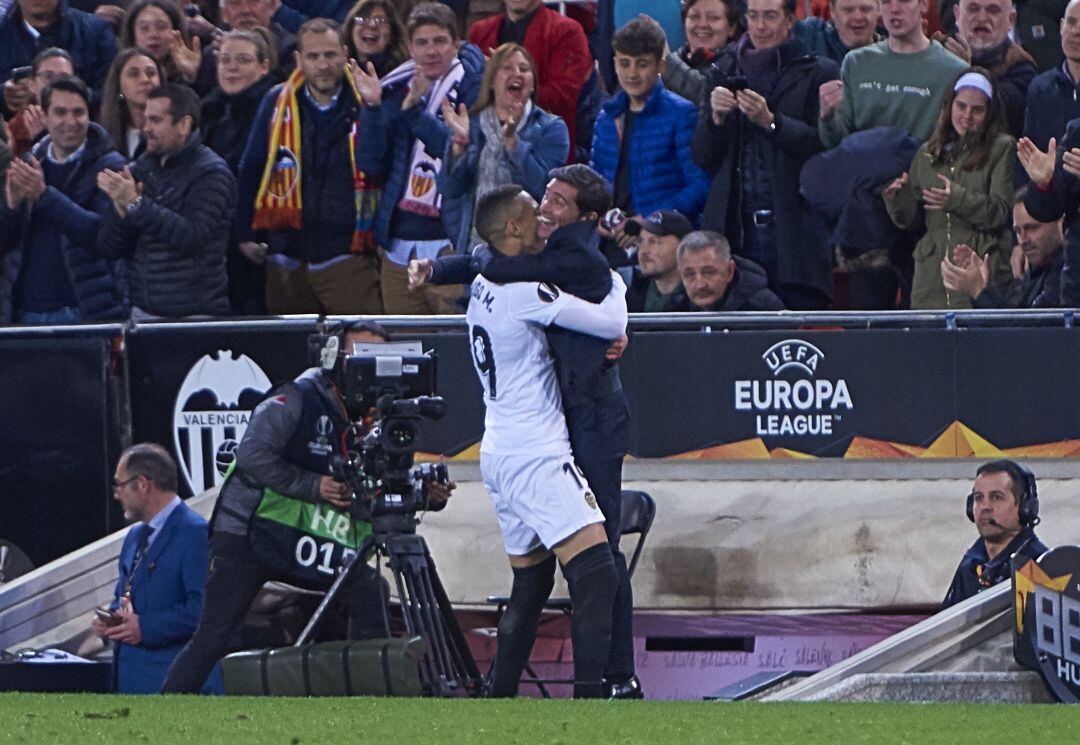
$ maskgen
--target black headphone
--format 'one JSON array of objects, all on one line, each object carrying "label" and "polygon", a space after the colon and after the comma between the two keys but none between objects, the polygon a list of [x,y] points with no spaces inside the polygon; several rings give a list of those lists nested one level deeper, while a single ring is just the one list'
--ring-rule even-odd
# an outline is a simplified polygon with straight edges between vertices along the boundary
[{"label": "black headphone", "polygon": [[[1022,527],[1033,527],[1039,523],[1039,503],[1036,479],[1032,471],[1025,466],[1015,461],[1008,459],[1002,459],[984,464],[977,470],[977,476],[983,473],[1004,472],[1009,474],[1014,484],[1021,484],[1024,492],[1018,497],[1019,521]],[[966,515],[970,521],[975,522],[974,507],[974,491],[970,491],[966,499]]]}]

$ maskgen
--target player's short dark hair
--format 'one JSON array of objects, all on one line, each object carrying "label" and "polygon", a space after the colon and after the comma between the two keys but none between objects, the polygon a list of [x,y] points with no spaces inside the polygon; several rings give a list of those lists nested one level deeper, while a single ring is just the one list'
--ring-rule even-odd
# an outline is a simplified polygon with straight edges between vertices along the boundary
[{"label": "player's short dark hair", "polygon": [[126,468],[130,477],[142,475],[161,490],[175,493],[178,489],[178,472],[176,462],[165,448],[155,443],[146,442],[133,445],[124,450],[120,457],[121,461],[126,460]]},{"label": "player's short dark hair", "polygon": [[199,99],[192,89],[185,85],[166,83],[151,90],[147,96],[147,100],[164,98],[169,100],[169,111],[175,123],[186,116],[190,117],[192,122],[192,131],[198,130],[200,125],[200,115],[201,109]]},{"label": "player's short dark hair", "polygon": [[614,33],[611,39],[612,48],[615,52],[629,56],[653,56],[657,61],[663,57],[666,44],[666,35],[658,22],[642,13]]},{"label": "player's short dark hair", "polygon": [[432,25],[443,28],[449,32],[453,40],[457,41],[460,37],[457,17],[448,6],[440,2],[421,2],[415,6],[409,14],[406,23],[406,38],[411,41],[415,33],[421,26]]},{"label": "player's short dark hair", "polygon": [[336,22],[332,20],[324,18],[312,18],[301,24],[296,34],[297,44],[297,49],[302,52],[303,43],[301,38],[306,34],[322,34],[330,32],[336,36],[340,44],[344,46],[345,42],[340,25]]},{"label": "player's short dark hair", "polygon": [[523,190],[518,184],[504,184],[486,193],[478,200],[475,211],[475,225],[477,232],[484,241],[490,245],[495,246],[504,234],[507,221],[518,217],[521,213],[522,208],[518,203],[518,199]]},{"label": "player's short dark hair", "polygon": [[62,91],[80,96],[89,111],[90,105],[90,93],[85,83],[76,76],[68,75],[61,75],[45,87],[41,92],[40,97],[42,109],[47,113],[50,108],[54,91]]},{"label": "player's short dark hair", "polygon": [[49,47],[39,52],[32,60],[31,66],[35,73],[40,69],[40,67],[46,60],[54,58],[61,58],[66,60],[71,64],[73,69],[75,68],[75,63],[71,54],[65,49],[58,47]]},{"label": "player's short dark hair", "polygon": [[611,188],[606,179],[590,167],[579,163],[575,163],[552,169],[549,173],[549,178],[563,182],[577,189],[575,203],[583,215],[592,212],[596,214],[598,218],[610,209],[612,197]]},{"label": "player's short dark hair", "polygon": [[1027,488],[1025,476],[1017,466],[1016,462],[1008,459],[999,459],[990,461],[979,466],[976,472],[976,477],[988,473],[1005,473],[1009,475],[1010,479],[1010,488],[1017,501],[1023,496]]},{"label": "player's short dark hair", "polygon": [[677,260],[682,258],[687,253],[699,253],[710,249],[714,251],[718,258],[722,261],[730,260],[731,254],[731,248],[728,239],[719,232],[707,230],[698,230],[687,234],[680,242],[677,249]]}]

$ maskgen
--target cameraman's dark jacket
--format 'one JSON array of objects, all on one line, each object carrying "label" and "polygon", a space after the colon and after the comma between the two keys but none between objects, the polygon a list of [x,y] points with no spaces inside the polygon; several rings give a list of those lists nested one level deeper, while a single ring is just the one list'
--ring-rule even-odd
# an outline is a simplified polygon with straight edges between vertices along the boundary
[{"label": "cameraman's dark jacket", "polygon": [[1011,575],[1010,558],[1017,553],[1036,559],[1049,549],[1038,539],[1032,528],[1028,527],[1021,530],[1008,546],[992,559],[988,558],[984,542],[981,537],[967,550],[956,571],[953,580],[942,604],[942,611],[992,586],[1009,579]]},{"label": "cameraman's dark jacket", "polygon": [[[617,367],[604,358],[611,341],[550,325],[545,332],[553,355],[572,447],[577,459],[591,454],[602,457],[622,457],[628,446],[629,405],[622,389]],[[558,228],[550,237],[540,254],[506,257],[482,245],[469,257],[446,257],[433,263],[431,281],[436,284],[469,283],[479,272],[493,282],[503,283],[526,281],[549,282],[572,294],[594,303],[602,301],[610,291],[612,282],[608,263],[601,252],[595,226],[583,220]]]},{"label": "cameraman's dark jacket", "polygon": [[293,382],[282,386],[256,408],[236,452],[236,466],[232,476],[222,486],[211,526],[212,532],[246,536],[249,522],[263,495],[264,486],[287,496],[311,502],[318,502],[322,475],[331,475],[331,458],[342,453],[342,436],[348,424],[345,411],[323,370],[313,368],[306,371]]}]

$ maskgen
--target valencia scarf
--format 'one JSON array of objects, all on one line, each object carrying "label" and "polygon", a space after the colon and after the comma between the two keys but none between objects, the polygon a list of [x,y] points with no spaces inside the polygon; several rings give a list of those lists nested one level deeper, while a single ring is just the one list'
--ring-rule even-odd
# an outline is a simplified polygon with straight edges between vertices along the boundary
[{"label": "valencia scarf", "polygon": [[[255,201],[255,211],[252,225],[254,229],[282,230],[303,228],[301,183],[302,139],[297,95],[304,83],[302,72],[298,68],[284,84],[278,96],[270,123],[270,134],[267,160]],[[376,244],[373,229],[374,217],[381,193],[381,181],[366,176],[356,166],[356,154],[358,146],[358,125],[355,118],[348,139],[349,155],[352,163],[356,221],[351,247],[351,252],[360,253],[374,250]],[[358,104],[362,104],[362,99],[351,74],[346,69],[344,77]]]}]

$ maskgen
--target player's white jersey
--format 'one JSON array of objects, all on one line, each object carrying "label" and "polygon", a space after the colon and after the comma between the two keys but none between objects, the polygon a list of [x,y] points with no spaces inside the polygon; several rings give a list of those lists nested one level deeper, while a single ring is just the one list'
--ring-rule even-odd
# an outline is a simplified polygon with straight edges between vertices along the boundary
[{"label": "player's white jersey", "polygon": [[613,272],[613,289],[604,303],[592,304],[562,292],[550,284],[531,282],[496,284],[479,275],[473,282],[467,316],[473,362],[483,387],[486,407],[485,428],[481,452],[493,454],[561,455],[570,451],[561,398],[544,331],[545,326],[554,324],[613,340],[624,332],[626,324],[625,285]]}]

